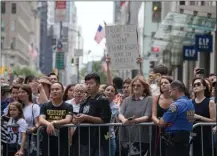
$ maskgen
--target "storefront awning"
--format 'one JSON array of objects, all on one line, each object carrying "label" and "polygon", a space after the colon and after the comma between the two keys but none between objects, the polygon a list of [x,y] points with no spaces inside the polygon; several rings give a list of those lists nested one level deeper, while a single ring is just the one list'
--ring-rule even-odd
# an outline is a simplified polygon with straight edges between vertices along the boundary
[{"label": "storefront awning", "polygon": [[[216,27],[216,20],[215,18],[211,18],[191,15],[172,12],[169,12],[166,17],[160,25],[159,28],[154,37],[151,44],[152,47],[156,47],[159,46],[160,50],[160,52],[167,52],[166,54],[167,58],[163,56],[163,58],[166,62],[170,61],[170,65],[178,65],[182,64],[182,49],[184,44],[194,44],[195,42],[195,35],[198,34],[204,34],[210,32],[215,31]],[[171,54],[167,53],[170,52]]]}]

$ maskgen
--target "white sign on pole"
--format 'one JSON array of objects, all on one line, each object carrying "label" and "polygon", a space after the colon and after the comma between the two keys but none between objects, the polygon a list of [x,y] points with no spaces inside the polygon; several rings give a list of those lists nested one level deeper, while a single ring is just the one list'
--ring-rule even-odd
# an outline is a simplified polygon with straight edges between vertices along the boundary
[{"label": "white sign on pole", "polygon": [[134,69],[138,69],[137,59],[139,56],[139,48],[137,38],[137,26],[135,25],[118,25],[114,26],[106,26],[105,30],[106,32],[106,44],[109,56],[111,57],[111,69],[116,70],[120,70],[127,69],[131,70]]},{"label": "white sign on pole", "polygon": [[74,52],[74,57],[78,57],[83,56],[83,49],[75,49]]},{"label": "white sign on pole", "polygon": [[58,22],[62,22],[66,20],[66,13],[67,15],[66,6],[66,0],[59,0],[61,1],[56,1],[55,4],[55,21]]}]

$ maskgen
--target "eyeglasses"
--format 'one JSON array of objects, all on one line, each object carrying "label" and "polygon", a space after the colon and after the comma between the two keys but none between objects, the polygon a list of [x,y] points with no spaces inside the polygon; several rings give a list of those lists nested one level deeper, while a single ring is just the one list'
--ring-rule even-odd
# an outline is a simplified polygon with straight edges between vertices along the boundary
[{"label": "eyeglasses", "polygon": [[83,90],[74,90],[74,93],[81,93],[81,94],[86,92]]},{"label": "eyeglasses", "polygon": [[198,87],[202,85],[201,84],[199,81],[198,83],[194,83],[193,86],[193,87],[197,87],[198,85]]}]

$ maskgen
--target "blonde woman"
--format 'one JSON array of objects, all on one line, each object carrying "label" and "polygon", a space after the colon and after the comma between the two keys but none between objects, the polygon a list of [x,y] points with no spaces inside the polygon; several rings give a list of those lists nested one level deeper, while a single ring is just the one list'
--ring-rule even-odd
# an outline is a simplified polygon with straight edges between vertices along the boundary
[{"label": "blonde woman", "polygon": [[[150,121],[151,116],[152,112],[152,99],[150,89],[148,82],[144,79],[144,77],[139,75],[132,80],[130,87],[131,91],[131,95],[129,97],[125,98],[121,106],[119,117],[119,119],[122,123],[126,125],[130,125],[131,126],[121,127],[120,130],[120,138],[122,149],[122,155],[135,154],[135,152],[139,154],[143,155],[148,151],[149,145],[149,127],[144,127],[133,126],[133,124],[136,124]],[[128,144],[129,140],[132,141],[130,145]],[[140,142],[141,140],[141,145],[142,149],[140,149]],[[130,135],[129,137],[129,133],[130,131]]]}]

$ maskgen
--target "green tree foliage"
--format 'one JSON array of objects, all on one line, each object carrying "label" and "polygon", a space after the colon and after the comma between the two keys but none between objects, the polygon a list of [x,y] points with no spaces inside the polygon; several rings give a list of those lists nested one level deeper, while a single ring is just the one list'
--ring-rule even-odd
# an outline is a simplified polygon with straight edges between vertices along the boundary
[{"label": "green tree foliage", "polygon": [[31,68],[27,67],[22,67],[22,68],[18,66],[18,67],[13,68],[13,74],[16,76],[25,76],[32,75],[37,76],[41,76],[44,75],[39,72]]},{"label": "green tree foliage", "polygon": [[[107,80],[106,76],[106,72],[102,71],[102,63],[104,62],[100,61],[96,61],[92,62],[92,72],[94,72],[98,74],[99,74],[101,80],[101,84],[106,84]],[[88,65],[87,65],[82,69],[81,69],[80,73],[81,79],[84,79],[85,75],[89,74],[88,73],[88,69],[87,71],[88,67]]]}]

